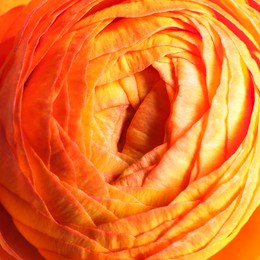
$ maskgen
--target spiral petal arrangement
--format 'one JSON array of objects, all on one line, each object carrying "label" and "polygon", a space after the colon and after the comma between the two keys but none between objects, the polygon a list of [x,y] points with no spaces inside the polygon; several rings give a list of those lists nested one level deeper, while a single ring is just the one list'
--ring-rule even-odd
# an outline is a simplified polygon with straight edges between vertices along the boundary
[{"label": "spiral petal arrangement", "polygon": [[[241,1],[229,0],[126,0],[33,0],[11,5],[0,11],[0,162],[0,256],[4,259],[179,259],[224,259],[226,249],[230,260],[234,252],[226,247],[231,241],[242,248],[243,259],[257,259],[260,255],[260,236],[246,230],[252,222],[256,231],[260,232],[260,106],[260,2],[255,0]],[[248,248],[243,248],[243,243],[251,234],[254,239]]]}]

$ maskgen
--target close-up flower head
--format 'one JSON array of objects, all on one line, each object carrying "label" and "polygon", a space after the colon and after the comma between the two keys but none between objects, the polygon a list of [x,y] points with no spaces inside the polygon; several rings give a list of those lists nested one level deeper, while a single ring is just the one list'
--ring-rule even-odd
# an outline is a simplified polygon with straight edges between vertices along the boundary
[{"label": "close-up flower head", "polygon": [[260,0],[22,0],[0,0],[0,260],[119,260],[123,259],[152,260],[260,260]]}]

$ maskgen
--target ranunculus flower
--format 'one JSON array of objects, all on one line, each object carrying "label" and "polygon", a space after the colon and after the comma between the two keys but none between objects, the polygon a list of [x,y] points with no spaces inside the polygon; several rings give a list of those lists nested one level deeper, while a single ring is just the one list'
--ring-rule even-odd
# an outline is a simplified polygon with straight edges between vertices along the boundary
[{"label": "ranunculus flower", "polygon": [[94,259],[155,259],[201,260],[208,259],[233,259],[254,260],[260,257],[260,90],[260,0],[60,0],[33,0],[29,1],[0,1],[0,204],[0,259]]}]

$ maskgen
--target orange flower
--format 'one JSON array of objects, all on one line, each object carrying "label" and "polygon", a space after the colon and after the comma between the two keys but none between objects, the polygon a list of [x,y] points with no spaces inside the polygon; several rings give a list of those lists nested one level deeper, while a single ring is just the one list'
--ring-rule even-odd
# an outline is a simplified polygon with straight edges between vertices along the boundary
[{"label": "orange flower", "polygon": [[0,245],[0,259],[162,259],[232,259],[255,260],[260,258],[260,134],[260,72],[260,4],[258,0],[131,0],[125,1],[79,0],[34,0],[30,1],[11,1],[0,7]]}]

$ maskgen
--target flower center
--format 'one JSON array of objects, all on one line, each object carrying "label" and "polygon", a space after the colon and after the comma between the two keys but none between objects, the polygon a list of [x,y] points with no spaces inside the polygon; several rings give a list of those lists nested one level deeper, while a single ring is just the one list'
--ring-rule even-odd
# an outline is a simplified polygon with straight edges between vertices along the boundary
[{"label": "flower center", "polygon": [[123,154],[134,160],[138,159],[151,150],[165,141],[165,130],[166,122],[170,112],[170,103],[165,83],[161,78],[157,70],[151,66],[140,72],[134,74],[134,75],[126,77],[117,81],[103,85],[97,87],[95,93],[95,114],[94,119],[98,129],[105,138],[105,142],[97,137],[94,142],[98,143],[111,152],[117,154]]}]

